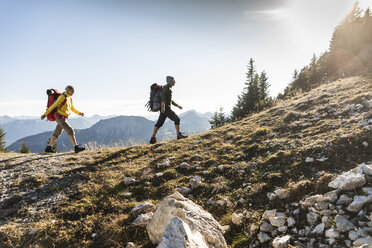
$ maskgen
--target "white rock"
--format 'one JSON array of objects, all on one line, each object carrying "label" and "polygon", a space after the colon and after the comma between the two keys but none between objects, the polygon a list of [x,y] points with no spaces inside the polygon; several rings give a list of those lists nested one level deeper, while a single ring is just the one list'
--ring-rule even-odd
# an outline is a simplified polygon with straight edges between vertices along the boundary
[{"label": "white rock", "polygon": [[269,218],[270,224],[276,227],[280,227],[284,226],[286,222],[286,218],[283,216],[278,216],[274,217],[271,217]]},{"label": "white rock", "polygon": [[286,233],[288,229],[288,227],[286,226],[281,226],[283,227],[279,227],[278,230],[278,231],[282,233]]},{"label": "white rock", "polygon": [[364,174],[371,176],[372,174],[372,165],[368,165],[363,163],[363,164],[360,165],[360,167],[363,171]]},{"label": "white rock", "polygon": [[302,208],[310,207],[311,206],[315,206],[316,203],[323,199],[323,196],[319,194],[305,198],[305,200],[304,201],[300,201],[300,204]]},{"label": "white rock", "polygon": [[155,174],[157,178],[158,177],[162,177],[163,175],[164,174],[160,172]]},{"label": "white rock", "polygon": [[94,238],[98,235],[96,233],[92,233],[91,237]]},{"label": "white rock", "polygon": [[178,192],[184,195],[186,195],[190,193],[192,189],[187,187],[182,187],[178,189]]},{"label": "white rock", "polygon": [[354,228],[354,224],[353,224],[347,219],[344,216],[340,215],[336,215],[335,219],[336,225],[337,230],[340,232],[345,232],[350,230]]},{"label": "white rock", "polygon": [[222,227],[212,216],[212,215],[205,211],[200,206],[185,198],[180,193],[177,192],[165,198],[158,206],[151,221],[147,226],[147,230],[150,240],[155,244],[159,243],[170,220],[174,217],[178,217],[191,228],[191,233],[200,233],[203,237],[203,239],[208,246],[207,247],[225,248],[227,245],[223,235],[224,231]]},{"label": "white rock", "polygon": [[142,214],[137,217],[133,222],[133,224],[138,225],[145,225],[149,224],[153,216],[153,213],[149,213],[145,214]]},{"label": "white rock", "polygon": [[368,236],[368,237],[358,239],[353,242],[354,247],[356,247],[361,246],[366,244],[367,245],[371,245],[372,243],[372,237]]},{"label": "white rock", "polygon": [[133,195],[132,194],[131,192],[128,192],[124,194],[124,197],[129,198]]},{"label": "white rock", "polygon": [[232,222],[236,225],[241,225],[243,221],[244,215],[241,213],[238,214],[234,213],[232,215]]},{"label": "white rock", "polygon": [[273,231],[274,227],[270,224],[265,221],[262,221],[260,227],[260,231],[265,232],[269,232]]},{"label": "white rock", "polygon": [[131,215],[136,218],[138,215],[146,213],[154,210],[155,209],[154,205],[149,202],[144,202],[140,204],[135,206],[131,211]]},{"label": "white rock", "polygon": [[285,199],[289,197],[290,195],[290,190],[286,189],[278,188],[280,189],[275,190],[274,192],[279,198],[280,199]]},{"label": "white rock", "polygon": [[295,225],[296,223],[295,219],[293,217],[289,217],[287,220],[288,227],[291,227]]},{"label": "white rock", "polygon": [[357,232],[353,230],[352,229],[349,233],[349,238],[353,241],[354,241],[359,238],[359,236]]},{"label": "white rock", "polygon": [[199,176],[197,176],[191,179],[190,180],[190,184],[192,189],[194,189],[200,186],[202,178]]},{"label": "white rock", "polygon": [[181,163],[179,167],[183,169],[188,168],[190,165],[188,163],[184,162],[182,163]]},{"label": "white rock", "polygon": [[275,209],[271,210],[267,210],[263,213],[262,218],[264,221],[265,219],[268,220],[271,218],[269,217],[275,217],[276,215],[277,210]]},{"label": "white rock", "polygon": [[336,203],[336,204],[341,205],[345,205],[350,204],[353,200],[353,198],[349,197],[350,196],[343,194],[345,195],[341,195]]},{"label": "white rock", "polygon": [[136,180],[132,178],[128,177],[125,177],[124,180],[124,184],[127,185],[131,185],[137,182],[136,181]]},{"label": "white rock", "polygon": [[310,157],[307,157],[305,160],[306,163],[310,163],[314,162],[314,159]]},{"label": "white rock", "polygon": [[321,234],[323,233],[325,228],[325,224],[323,223],[321,223],[317,225],[312,232],[313,233],[317,234]]},{"label": "white rock", "polygon": [[166,228],[159,244],[156,248],[183,248],[181,247],[188,248],[206,248],[210,247],[206,244],[202,234],[198,231],[193,232],[187,224],[180,218],[175,216],[175,217],[171,218]]},{"label": "white rock", "polygon": [[267,234],[263,232],[259,232],[258,236],[257,234],[258,240],[261,242],[259,243],[264,243],[270,240],[271,240],[270,236]]},{"label": "white rock", "polygon": [[218,170],[223,171],[224,166],[222,164],[217,166]]},{"label": "white rock", "polygon": [[[365,177],[363,174],[358,173],[354,173],[354,171],[349,171],[339,176],[334,180],[329,183],[328,186],[332,188],[346,190],[352,190],[359,187],[363,186],[366,182]],[[357,169],[356,172],[360,172]]]},{"label": "white rock", "polygon": [[164,159],[160,164],[159,162],[158,167],[166,167],[170,166],[170,160],[171,159],[168,158]]},{"label": "white rock", "polygon": [[314,212],[309,212],[308,214],[307,212],[306,219],[307,217],[307,222],[311,225],[315,225],[317,222],[320,216],[320,215]]},{"label": "white rock", "polygon": [[363,189],[362,187],[362,192],[366,195],[372,195],[372,187],[364,187]]},{"label": "white rock", "polygon": [[136,245],[132,242],[128,242],[126,248],[136,248]]},{"label": "white rock", "polygon": [[285,235],[287,236],[280,237],[276,237],[273,242],[272,244],[274,248],[287,248],[290,241],[291,237],[290,235]]},{"label": "white rock", "polygon": [[338,194],[339,190],[334,190],[329,192],[328,192],[323,195],[323,201],[327,201],[332,202],[332,203],[337,201],[338,198]]},{"label": "white rock", "polygon": [[354,197],[354,201],[349,205],[347,209],[352,212],[357,212],[362,208],[364,204],[366,204],[370,202],[372,202],[372,195],[366,196],[358,196],[358,195]]},{"label": "white rock", "polygon": [[270,193],[267,193],[267,198],[268,196],[269,201],[274,201],[277,197],[278,196],[274,193],[272,192],[268,192]]},{"label": "white rock", "polygon": [[363,142],[362,144],[366,149],[368,147],[368,143],[367,142]]},{"label": "white rock", "polygon": [[326,230],[325,235],[328,238],[336,239],[340,237],[340,233],[334,228],[333,227],[330,229]]}]

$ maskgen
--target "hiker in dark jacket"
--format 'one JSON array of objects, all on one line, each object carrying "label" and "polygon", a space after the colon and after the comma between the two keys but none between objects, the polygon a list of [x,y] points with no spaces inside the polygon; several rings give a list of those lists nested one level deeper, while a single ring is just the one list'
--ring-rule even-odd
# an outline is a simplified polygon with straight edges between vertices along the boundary
[{"label": "hiker in dark jacket", "polygon": [[172,91],[171,89],[175,84],[176,83],[173,77],[167,75],[166,80],[167,84],[162,88],[161,103],[161,109],[159,117],[157,123],[155,124],[153,134],[150,141],[150,144],[154,144],[157,142],[156,137],[156,135],[159,129],[164,123],[167,117],[173,121],[174,121],[175,128],[177,133],[177,139],[180,139],[188,137],[184,135],[180,132],[180,119],[177,115],[172,109],[171,111],[171,105],[173,105],[179,108],[180,110],[183,107],[179,105],[172,101]]}]

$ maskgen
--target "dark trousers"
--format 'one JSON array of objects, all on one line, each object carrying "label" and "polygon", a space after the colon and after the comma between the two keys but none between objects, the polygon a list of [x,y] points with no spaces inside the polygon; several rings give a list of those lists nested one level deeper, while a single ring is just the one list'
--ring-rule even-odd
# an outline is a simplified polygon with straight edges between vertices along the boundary
[{"label": "dark trousers", "polygon": [[166,106],[165,109],[164,113],[160,112],[160,114],[157,123],[154,125],[159,128],[165,123],[166,118],[168,118],[175,122],[173,123],[176,125],[180,125],[180,119],[175,112],[171,110],[170,106]]}]

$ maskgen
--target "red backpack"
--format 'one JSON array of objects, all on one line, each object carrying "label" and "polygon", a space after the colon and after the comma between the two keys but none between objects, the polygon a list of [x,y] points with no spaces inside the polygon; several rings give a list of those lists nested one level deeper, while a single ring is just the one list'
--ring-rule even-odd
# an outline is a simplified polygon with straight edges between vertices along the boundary
[{"label": "red backpack", "polygon": [[[47,109],[49,109],[49,107],[53,105],[60,95],[64,94],[62,92],[61,94],[58,90],[54,89],[48,89],[46,92],[48,96]],[[54,108],[47,116],[47,119],[50,121],[55,121],[55,117],[54,115],[58,108]],[[66,104],[66,98],[61,104],[60,106]]]}]

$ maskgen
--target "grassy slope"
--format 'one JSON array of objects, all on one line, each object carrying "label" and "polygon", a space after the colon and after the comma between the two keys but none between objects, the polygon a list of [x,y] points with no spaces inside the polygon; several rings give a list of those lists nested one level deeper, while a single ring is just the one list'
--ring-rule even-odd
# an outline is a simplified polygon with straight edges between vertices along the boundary
[{"label": "grassy slope", "polygon": [[[128,241],[147,247],[154,247],[148,239],[145,228],[131,225],[133,220],[129,214],[133,206],[147,199],[155,204],[173,192],[176,187],[189,186],[189,179],[197,174],[203,177],[203,184],[192,192],[190,198],[210,212],[222,225],[231,225],[225,236],[229,244],[235,247],[244,247],[250,242],[249,235],[250,225],[259,222],[259,214],[268,208],[284,209],[286,203],[281,201],[269,202],[266,194],[278,187],[297,186],[290,200],[297,200],[307,193],[322,191],[325,184],[331,178],[326,173],[336,173],[353,167],[358,163],[372,160],[372,153],[361,145],[365,141],[372,145],[371,131],[364,130],[359,126],[362,116],[358,120],[353,116],[345,115],[341,118],[329,112],[329,106],[340,113],[348,103],[360,103],[363,96],[372,96],[372,80],[368,78],[355,77],[340,80],[289,100],[263,112],[214,130],[182,140],[146,146],[137,146],[126,148],[105,149],[87,152],[84,158],[77,157],[70,161],[81,165],[80,173],[89,178],[88,183],[77,185],[80,191],[61,207],[45,215],[44,219],[27,226],[9,224],[1,230],[0,239],[5,247],[21,246],[19,247],[51,247],[51,243],[58,247],[124,247]],[[250,216],[245,224],[239,227],[232,225],[230,219],[231,213],[244,211]],[[126,176],[137,178],[138,184],[125,186],[122,179]],[[305,163],[306,157],[318,158],[325,157],[329,159],[322,162]],[[171,164],[168,168],[158,168],[158,164],[166,158],[170,158]],[[190,167],[184,170],[178,167],[183,162],[189,163]],[[32,229],[38,230],[34,235],[27,234]],[[129,199],[123,195],[128,192],[133,193]],[[162,172],[164,176],[156,177],[156,172]],[[216,167],[223,164],[222,172]],[[244,203],[238,200],[245,199]]]}]

